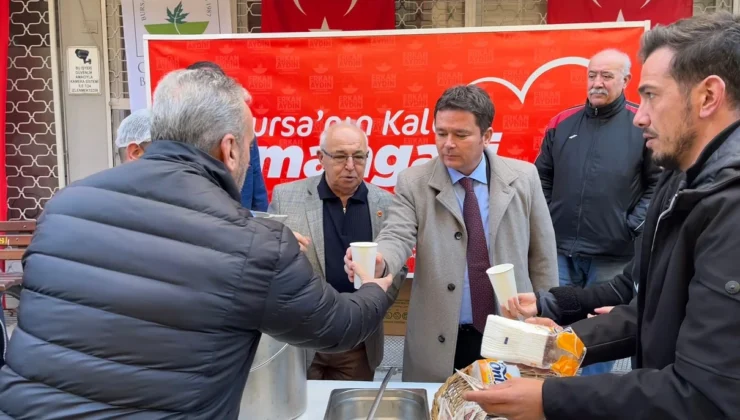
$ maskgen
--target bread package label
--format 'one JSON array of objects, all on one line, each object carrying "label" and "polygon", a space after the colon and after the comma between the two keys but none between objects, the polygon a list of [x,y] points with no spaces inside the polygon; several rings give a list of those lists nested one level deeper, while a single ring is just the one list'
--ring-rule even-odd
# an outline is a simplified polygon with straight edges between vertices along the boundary
[{"label": "bread package label", "polygon": [[471,375],[480,381],[485,386],[495,384],[500,384],[513,377],[519,377],[520,375],[517,366],[507,366],[504,362],[494,359],[481,359],[473,363],[471,367]]}]

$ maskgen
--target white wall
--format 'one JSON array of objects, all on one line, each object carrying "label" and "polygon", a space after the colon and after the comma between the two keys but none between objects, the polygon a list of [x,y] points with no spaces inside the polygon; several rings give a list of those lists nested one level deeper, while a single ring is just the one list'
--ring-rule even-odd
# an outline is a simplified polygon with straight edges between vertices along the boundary
[{"label": "white wall", "polygon": [[[58,22],[59,61],[61,97],[64,126],[64,135],[67,151],[67,180],[72,182],[109,167],[111,154],[108,136],[110,113],[106,100],[107,84],[103,37],[104,26],[101,9],[101,0],[55,0]],[[78,46],[97,47],[100,59],[100,69],[101,91],[100,95],[69,95],[66,51],[69,46]]]}]

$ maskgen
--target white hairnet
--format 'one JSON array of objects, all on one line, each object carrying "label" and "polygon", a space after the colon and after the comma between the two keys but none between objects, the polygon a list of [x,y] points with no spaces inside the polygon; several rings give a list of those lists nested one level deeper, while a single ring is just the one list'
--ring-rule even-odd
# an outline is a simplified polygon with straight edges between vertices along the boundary
[{"label": "white hairnet", "polygon": [[115,144],[117,148],[127,147],[128,145],[133,143],[138,144],[152,140],[151,139],[151,128],[150,111],[147,109],[142,109],[134,112],[122,121],[118,129]]}]

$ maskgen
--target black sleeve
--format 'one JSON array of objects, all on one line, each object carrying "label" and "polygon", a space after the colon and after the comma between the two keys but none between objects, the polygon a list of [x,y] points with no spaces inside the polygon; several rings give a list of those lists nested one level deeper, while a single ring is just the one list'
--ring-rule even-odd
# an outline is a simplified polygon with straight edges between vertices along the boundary
[{"label": "black sleeve", "polygon": [[622,273],[616,276],[610,281],[586,289],[574,287],[556,287],[545,293],[537,294],[538,316],[550,318],[560,325],[568,325],[587,318],[588,314],[592,314],[596,308],[607,306],[615,306],[629,303],[635,294],[632,273],[634,261],[630,261]]},{"label": "black sleeve", "polygon": [[627,222],[628,226],[636,237],[642,231],[649,204],[653,196],[662,170],[656,165],[653,162],[650,150],[645,146],[642,169],[642,180],[644,188],[644,193],[638,202],[627,217]]},{"label": "black sleeve", "polygon": [[556,129],[548,127],[544,139],[543,139],[540,151],[535,161],[535,165],[537,169],[546,201],[548,205],[551,203],[553,180],[554,176],[553,166],[552,146],[555,130]]},{"label": "black sleeve", "polygon": [[585,358],[583,362],[583,366],[595,363],[622,359],[634,356],[637,348],[637,320],[638,316],[637,303],[637,297],[628,304],[617,306],[609,313],[590,318],[585,318],[570,325],[578,336],[583,342],[587,349]]},{"label": "black sleeve", "polygon": [[353,293],[338,293],[332,286],[316,277],[309,262],[300,250],[294,235],[287,227],[283,227],[280,248],[280,254],[275,270],[275,277],[270,283],[261,324],[261,331],[280,341],[301,347],[310,348],[325,352],[337,352],[349,350],[364,342],[378,328],[391,304],[390,299],[377,284],[366,284]]}]

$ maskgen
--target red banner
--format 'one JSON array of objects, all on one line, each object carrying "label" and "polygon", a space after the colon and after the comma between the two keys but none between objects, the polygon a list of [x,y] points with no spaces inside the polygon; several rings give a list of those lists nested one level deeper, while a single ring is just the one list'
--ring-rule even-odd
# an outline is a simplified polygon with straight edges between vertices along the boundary
[{"label": "red banner", "polygon": [[[288,37],[257,34],[247,37],[222,35],[183,39],[144,39],[148,44],[147,68],[151,92],[166,73],[202,60],[215,61],[253,95],[252,106],[263,172],[270,198],[275,185],[319,174],[322,168],[316,157],[320,134],[325,125],[347,118],[357,119],[368,135],[371,155],[365,173],[366,180],[392,191],[399,173],[407,167],[423,163],[437,155],[433,131],[433,106],[443,90],[453,85],[475,83],[487,90],[495,104],[494,134],[491,147],[497,154],[533,162],[538,153],[546,126],[552,117],[566,108],[584,103],[586,98],[588,58],[602,49],[615,47],[634,57],[646,27],[623,23],[612,29],[552,29],[533,27],[511,32],[467,32],[452,30],[422,31],[393,31],[302,34]],[[636,83],[631,83],[627,93],[628,99],[637,100]],[[632,73],[640,75],[640,63],[635,63]],[[409,268],[413,273],[413,257]]]},{"label": "red banner", "polygon": [[262,19],[261,33],[280,32],[335,31],[390,29],[395,29],[395,0],[263,0],[261,9]]},{"label": "red banner", "polygon": [[[168,72],[201,60],[216,61],[231,76],[237,79],[253,96],[252,108],[268,195],[276,184],[292,181],[321,173],[321,167],[316,157],[320,134],[326,124],[349,118],[357,119],[368,135],[371,154],[365,180],[392,191],[399,172],[412,165],[418,165],[437,155],[432,125],[435,102],[444,89],[457,84],[475,83],[487,90],[495,103],[494,135],[491,147],[501,155],[532,161],[536,158],[548,121],[565,108],[584,103],[586,98],[588,57],[605,48],[615,47],[634,57],[645,27],[622,28],[551,30],[540,27],[514,32],[456,32],[448,30],[426,32],[395,30],[370,35],[355,32],[271,37],[265,34],[248,37],[223,38],[229,35],[214,36],[200,40],[148,40],[148,69],[151,79],[150,90]],[[627,94],[630,100],[638,100],[635,83],[630,83]],[[635,63],[632,74],[640,75],[640,63]]]},{"label": "red banner", "polygon": [[0,141],[0,220],[7,220],[7,204],[8,200],[7,193],[6,156],[6,120],[7,78],[8,48],[9,44],[10,6],[8,1],[0,0],[0,82],[0,104],[4,104],[0,110]]},{"label": "red banner", "polygon": [[639,21],[650,20],[653,27],[658,24],[667,25],[683,18],[691,17],[693,13],[693,0],[547,0],[547,23],[552,24],[605,22],[626,21]]}]

